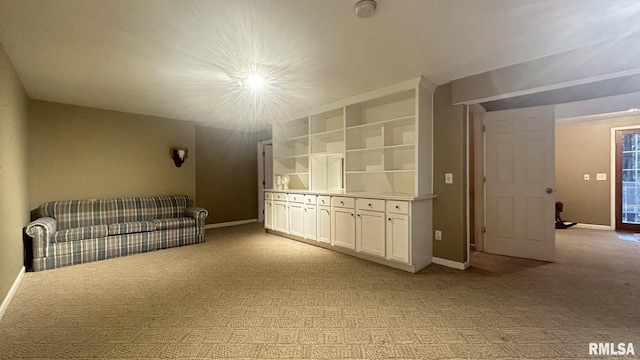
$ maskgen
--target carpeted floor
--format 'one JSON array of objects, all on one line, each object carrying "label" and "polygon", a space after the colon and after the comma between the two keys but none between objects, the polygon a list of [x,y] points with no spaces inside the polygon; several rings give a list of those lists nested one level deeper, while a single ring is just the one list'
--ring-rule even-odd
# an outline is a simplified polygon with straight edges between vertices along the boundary
[{"label": "carpeted floor", "polygon": [[633,343],[636,353],[640,354],[640,243],[619,240],[615,232],[578,229],[557,230],[557,263],[544,263],[478,253],[472,254],[472,268],[464,272],[434,265],[415,275],[265,233],[257,223],[238,227],[209,230],[207,243],[36,273],[27,273],[0,325],[0,358],[240,358],[263,359],[277,358],[330,359],[351,358],[384,359],[393,358],[416,359],[588,358],[589,342]]}]

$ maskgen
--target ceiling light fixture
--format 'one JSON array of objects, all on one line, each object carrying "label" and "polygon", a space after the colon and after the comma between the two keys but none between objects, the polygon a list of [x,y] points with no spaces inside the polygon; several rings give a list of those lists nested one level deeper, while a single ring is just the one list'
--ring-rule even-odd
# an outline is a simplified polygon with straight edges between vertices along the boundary
[{"label": "ceiling light fixture", "polygon": [[366,18],[370,17],[374,14],[376,10],[377,4],[375,0],[361,0],[356,3],[354,7],[356,16],[360,18]]},{"label": "ceiling light fixture", "polygon": [[245,82],[250,88],[254,90],[258,90],[262,88],[265,84],[266,83],[266,79],[261,75],[257,73],[253,72],[254,73],[251,73],[246,77]]}]

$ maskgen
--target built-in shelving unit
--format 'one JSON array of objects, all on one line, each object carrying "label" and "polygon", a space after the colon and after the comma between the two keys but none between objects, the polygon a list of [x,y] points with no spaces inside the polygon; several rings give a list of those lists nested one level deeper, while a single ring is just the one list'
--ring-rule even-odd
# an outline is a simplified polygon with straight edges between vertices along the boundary
[{"label": "built-in shelving unit", "polygon": [[274,176],[288,175],[292,178],[288,189],[353,193],[397,194],[418,196],[431,193],[431,97],[433,89],[425,86],[420,78],[417,82],[406,82],[396,87],[367,96],[356,97],[335,108],[325,107],[322,111],[274,126]]},{"label": "built-in shelving unit", "polygon": [[[309,176],[310,172],[309,155],[310,146],[309,139],[309,134],[308,119],[305,117],[274,126],[273,159],[273,166],[274,176],[287,176],[289,179],[288,187],[290,189],[309,190]],[[274,179],[274,184],[276,183],[276,179]]]},{"label": "built-in shelving unit", "polygon": [[275,124],[273,128],[274,176],[291,178],[287,188],[283,187],[265,191],[265,228],[274,233],[321,246],[412,272],[420,270],[432,261],[432,148],[432,96],[435,86],[422,77],[321,107],[293,120]]}]

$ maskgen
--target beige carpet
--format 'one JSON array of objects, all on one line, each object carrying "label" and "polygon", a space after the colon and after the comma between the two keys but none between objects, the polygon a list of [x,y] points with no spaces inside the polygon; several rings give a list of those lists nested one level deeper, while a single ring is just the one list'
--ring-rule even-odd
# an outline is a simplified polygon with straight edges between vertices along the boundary
[{"label": "beige carpet", "polygon": [[574,229],[557,231],[557,263],[549,264],[477,253],[472,256],[472,268],[464,272],[433,265],[418,274],[407,273],[266,233],[256,224],[208,231],[207,243],[36,273],[27,274],[0,324],[0,358],[265,358],[331,359],[350,358],[386,359],[391,358],[417,359],[588,358],[588,342],[632,342],[640,355],[640,243],[620,240],[614,232]]}]

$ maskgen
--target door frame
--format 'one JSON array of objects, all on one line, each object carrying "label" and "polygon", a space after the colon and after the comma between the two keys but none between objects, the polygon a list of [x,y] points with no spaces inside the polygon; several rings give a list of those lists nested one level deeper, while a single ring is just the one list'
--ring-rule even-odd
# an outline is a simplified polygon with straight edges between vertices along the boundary
[{"label": "door frame", "polygon": [[[467,218],[467,264],[470,260],[470,247],[471,233],[475,233],[475,251],[485,252],[484,230],[486,225],[486,219],[485,215],[486,207],[486,191],[484,179],[486,172],[485,155],[486,149],[484,127],[484,115],[487,111],[479,104],[473,104],[468,106],[467,117],[467,134],[472,133],[474,137],[473,141],[474,149],[469,148],[471,143],[467,135],[467,158],[466,162],[467,172],[467,186],[466,190],[469,195],[472,187],[474,187],[474,206],[472,210],[471,201],[468,194],[466,204]],[[470,125],[469,113],[473,113],[474,119],[474,130],[470,132]],[[474,212],[474,224],[473,229],[470,220],[472,211]],[[469,160],[472,155],[473,157],[474,170],[470,168],[471,164]]]},{"label": "door frame", "polygon": [[258,208],[258,222],[264,222],[264,197],[263,193],[265,180],[264,167],[264,157],[265,159],[264,146],[272,143],[272,139],[266,140],[257,142],[257,169],[258,173],[257,180],[257,186]]},{"label": "door frame", "polygon": [[616,229],[616,161],[616,132],[622,130],[629,130],[640,129],[640,125],[629,125],[631,126],[611,127],[611,139],[610,143],[611,147],[610,158],[610,219],[610,225],[609,229],[615,231]]}]

